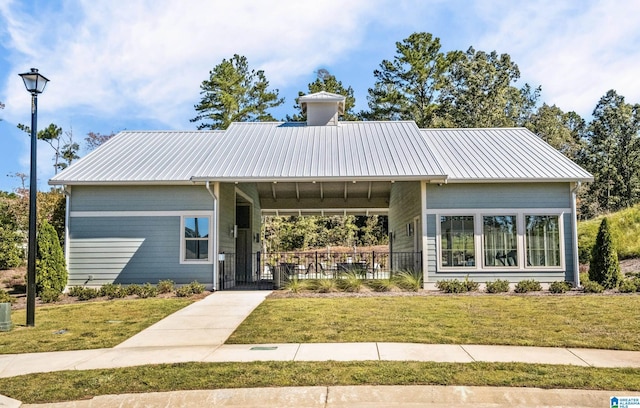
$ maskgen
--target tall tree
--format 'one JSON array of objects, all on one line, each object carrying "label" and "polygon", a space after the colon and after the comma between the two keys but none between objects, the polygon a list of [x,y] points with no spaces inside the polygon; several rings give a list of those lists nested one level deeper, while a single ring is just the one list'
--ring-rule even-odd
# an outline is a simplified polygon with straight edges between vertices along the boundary
[{"label": "tall tree", "polygon": [[577,160],[584,146],[584,142],[582,138],[585,127],[585,122],[577,113],[573,112],[564,113],[557,105],[550,106],[544,103],[530,118],[525,126],[570,159]]},{"label": "tall tree", "polygon": [[246,57],[235,54],[230,60],[225,59],[211,70],[209,78],[201,83],[201,92],[202,98],[199,104],[195,105],[197,116],[190,122],[200,122],[197,129],[226,129],[233,121],[266,121],[275,120],[271,114],[267,113],[268,109],[284,104],[284,98],[279,98],[278,90],[269,90],[269,83],[262,70],[250,70]]},{"label": "tall tree", "polygon": [[368,101],[369,111],[361,113],[365,119],[374,120],[413,120],[421,127],[429,127],[436,123],[437,96],[445,74],[455,53],[445,54],[440,51],[440,39],[429,33],[420,32],[412,34],[401,42],[396,42],[396,54],[392,61],[382,60],[379,69],[374,71],[375,82],[374,87],[368,90]]},{"label": "tall tree", "polygon": [[101,145],[113,137],[116,133],[104,134],[93,132],[89,132],[85,138],[86,146],[89,151],[93,150]]},{"label": "tall tree", "polygon": [[[331,74],[325,69],[319,69],[317,72],[317,77],[315,81],[308,84],[308,93],[315,93],[323,91],[338,94],[345,97],[345,113],[341,115],[340,120],[345,120],[350,121],[358,119],[358,116],[353,111],[356,101],[353,88],[349,86],[345,88],[341,81],[337,80],[335,76]],[[288,121],[306,121],[306,116],[297,100],[294,106],[296,113],[291,117],[287,116]],[[298,97],[308,94],[299,90]]]},{"label": "tall tree", "polygon": [[600,100],[593,112],[593,119],[588,128],[587,135],[589,146],[586,159],[584,165],[594,174],[595,182],[590,185],[590,195],[596,203],[595,212],[614,211],[636,204],[640,197],[640,104],[633,105],[626,103],[624,97],[613,90],[609,90]]},{"label": "tall tree", "polygon": [[477,51],[471,46],[466,53],[457,53],[452,58],[451,64],[439,97],[442,114],[445,118],[445,125],[452,127],[501,127],[520,126],[524,125],[531,114],[539,97],[540,87],[533,89],[526,83],[521,89],[511,85],[521,76],[517,65],[513,62],[508,54],[502,54],[498,55],[496,51],[489,53]]}]

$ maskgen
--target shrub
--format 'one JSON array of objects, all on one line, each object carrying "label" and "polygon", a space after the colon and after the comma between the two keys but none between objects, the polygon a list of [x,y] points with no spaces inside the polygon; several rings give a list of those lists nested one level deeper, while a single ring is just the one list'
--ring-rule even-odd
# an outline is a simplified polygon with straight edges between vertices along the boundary
[{"label": "shrub", "polygon": [[136,284],[132,284],[124,287],[123,290],[125,291],[126,295],[139,295],[142,290],[142,286]]},{"label": "shrub", "polygon": [[62,292],[67,284],[67,273],[64,255],[55,229],[45,220],[40,227],[37,239],[36,281],[36,293],[41,294],[44,289],[53,289]]},{"label": "shrub", "polygon": [[96,298],[100,295],[98,290],[93,288],[83,287],[77,294],[78,300],[83,301],[85,301]]},{"label": "shrub", "polygon": [[596,282],[591,281],[587,281],[583,283],[583,291],[586,293],[601,293],[604,291],[604,287],[598,283]]},{"label": "shrub", "polygon": [[542,289],[541,285],[538,281],[531,279],[529,280],[523,280],[517,283],[514,290],[517,293],[525,293],[535,291],[541,291]]},{"label": "shrub", "polygon": [[402,289],[406,290],[415,291],[419,291],[423,286],[423,280],[422,273],[418,271],[408,270],[404,270],[406,271],[401,271],[393,276],[393,281],[396,285]]},{"label": "shrub", "polygon": [[393,290],[397,288],[396,283],[391,279],[378,279],[376,280],[368,281],[367,285],[373,290],[377,292],[388,292]]},{"label": "shrub", "polygon": [[161,280],[160,282],[159,280],[157,287],[158,291],[160,294],[164,294],[173,292],[175,287],[175,283],[171,280]]},{"label": "shrub", "polygon": [[549,286],[549,291],[552,293],[564,293],[572,288],[571,284],[565,281],[554,281],[556,282],[552,282]]},{"label": "shrub", "polygon": [[293,293],[298,293],[309,288],[309,285],[307,281],[301,280],[296,276],[294,276],[286,280],[283,286],[283,289],[289,291]]},{"label": "shrub", "polygon": [[338,280],[337,284],[339,288],[347,292],[358,292],[362,290],[364,283],[359,274],[355,272],[349,272],[344,274],[343,278]]},{"label": "shrub", "polygon": [[188,297],[193,295],[202,293],[206,286],[195,281],[187,285],[184,285],[176,290],[176,296],[181,297]]},{"label": "shrub", "polygon": [[479,283],[469,280],[467,275],[464,281],[459,281],[458,279],[439,281],[436,282],[436,287],[440,290],[446,293],[461,293],[468,292],[477,291],[479,287]]},{"label": "shrub", "polygon": [[13,303],[13,299],[9,294],[9,293],[2,289],[0,289],[0,303]]},{"label": "shrub", "polygon": [[0,269],[10,269],[19,266],[22,262],[23,253],[19,246],[20,238],[17,232],[8,228],[0,227]]},{"label": "shrub", "polygon": [[607,218],[605,216],[600,225],[594,246],[592,250],[589,271],[589,279],[600,284],[605,288],[610,289],[615,288],[622,279],[617,253],[613,243]]},{"label": "shrub", "polygon": [[78,297],[82,292],[85,288],[82,286],[74,286],[70,288],[69,287],[68,295],[74,297]]},{"label": "shrub", "polygon": [[492,282],[486,282],[486,292],[489,293],[497,293],[508,292],[510,288],[510,285],[508,280],[502,280],[498,279]]},{"label": "shrub", "polygon": [[39,295],[40,299],[43,303],[50,303],[58,301],[60,298],[61,292],[57,291],[57,290],[49,288],[46,288],[41,291],[40,296]]},{"label": "shrub", "polygon": [[127,296],[127,292],[126,288],[124,288],[119,284],[108,283],[110,284],[103,285],[98,292],[100,296],[105,296],[110,299],[123,298]]},{"label": "shrub", "polygon": [[638,291],[638,284],[637,279],[624,279],[619,285],[618,290],[623,293],[630,293]]},{"label": "shrub", "polygon": [[136,294],[137,294],[138,297],[143,298],[156,297],[158,294],[158,290],[155,286],[150,284],[151,283],[146,283],[143,285],[137,287],[139,288]]},{"label": "shrub", "polygon": [[338,290],[337,283],[335,279],[319,279],[312,282],[311,287],[312,289],[316,290],[321,293],[329,293],[334,292]]}]

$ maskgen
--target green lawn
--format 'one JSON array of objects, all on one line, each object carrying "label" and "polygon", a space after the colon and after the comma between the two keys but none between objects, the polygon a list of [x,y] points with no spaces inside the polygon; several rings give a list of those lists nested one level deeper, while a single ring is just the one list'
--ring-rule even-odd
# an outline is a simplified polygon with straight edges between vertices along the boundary
[{"label": "green lawn", "polygon": [[409,362],[366,362],[282,362],[230,363],[191,363],[136,367],[105,370],[75,371],[35,374],[9,378],[0,378],[0,389],[4,395],[29,403],[42,403],[83,399],[98,395],[129,393],[158,392],[176,390],[199,390],[229,388],[356,385],[449,385],[526,387],[640,391],[640,369],[613,369],[550,365],[540,365],[513,363],[472,363],[464,364]]},{"label": "green lawn", "polygon": [[531,296],[493,295],[472,296],[464,295],[396,297],[342,298],[304,298],[266,299],[241,325],[226,343],[237,344],[317,342],[407,342],[441,344],[490,344],[536,346],[597,348],[627,350],[640,350],[640,295],[634,294],[628,296],[588,295]]},{"label": "green lawn", "polygon": [[25,327],[26,317],[25,310],[12,311],[12,321],[15,326],[10,332],[0,332],[0,354],[4,354],[106,348],[112,347],[129,338],[170,314],[192,303],[195,299],[179,298],[166,299],[154,298],[147,299],[121,300],[80,303],[56,306],[40,306],[36,308],[35,327]]}]

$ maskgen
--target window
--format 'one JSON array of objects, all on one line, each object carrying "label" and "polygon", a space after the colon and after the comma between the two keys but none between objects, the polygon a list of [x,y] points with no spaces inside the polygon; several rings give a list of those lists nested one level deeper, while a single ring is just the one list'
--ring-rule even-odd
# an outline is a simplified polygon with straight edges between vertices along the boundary
[{"label": "window", "polygon": [[560,253],[561,255],[560,242],[559,217],[555,215],[526,215],[525,220],[526,266],[559,267],[561,264]]},{"label": "window", "polygon": [[440,216],[441,246],[442,267],[475,267],[474,223],[474,216]]},{"label": "window", "polygon": [[515,215],[502,215],[498,216],[483,216],[483,223],[484,264],[486,266],[513,267],[518,267],[518,262],[517,227]]},{"label": "window", "polygon": [[210,229],[210,217],[204,216],[192,217],[186,216],[182,218],[183,232],[182,236],[183,240],[182,247],[182,260],[188,262],[210,261],[209,253],[210,241],[209,235]]}]

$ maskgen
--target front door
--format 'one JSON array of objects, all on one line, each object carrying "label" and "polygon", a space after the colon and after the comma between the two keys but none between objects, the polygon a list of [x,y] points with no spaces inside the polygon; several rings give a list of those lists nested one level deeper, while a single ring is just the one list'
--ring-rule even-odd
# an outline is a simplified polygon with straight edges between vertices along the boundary
[{"label": "front door", "polygon": [[251,218],[251,205],[247,203],[238,203],[236,207],[236,225],[237,229],[236,242],[236,284],[241,284],[253,282],[252,269],[252,241]]}]

